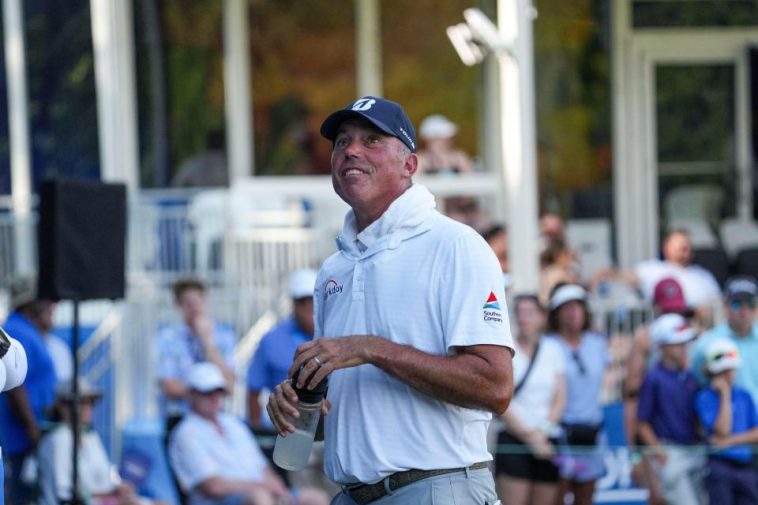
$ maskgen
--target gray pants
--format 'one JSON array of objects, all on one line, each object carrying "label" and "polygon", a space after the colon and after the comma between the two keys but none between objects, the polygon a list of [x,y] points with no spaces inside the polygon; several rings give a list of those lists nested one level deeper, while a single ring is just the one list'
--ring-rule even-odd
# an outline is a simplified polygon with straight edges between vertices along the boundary
[{"label": "gray pants", "polygon": [[[474,505],[499,505],[492,475],[489,469],[483,467],[482,469],[463,471],[423,479],[401,488],[371,503],[371,505]],[[350,498],[346,493],[341,492],[332,500],[331,505],[356,505],[355,501]]]}]

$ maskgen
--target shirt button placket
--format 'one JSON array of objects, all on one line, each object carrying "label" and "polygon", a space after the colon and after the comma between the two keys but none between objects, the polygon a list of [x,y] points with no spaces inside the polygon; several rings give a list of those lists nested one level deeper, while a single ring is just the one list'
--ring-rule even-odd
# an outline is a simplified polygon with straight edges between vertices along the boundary
[{"label": "shirt button placket", "polygon": [[362,261],[358,261],[355,266],[354,270],[353,279],[353,283],[352,296],[353,300],[363,300],[364,296],[364,283],[365,279],[364,268],[364,264]]}]

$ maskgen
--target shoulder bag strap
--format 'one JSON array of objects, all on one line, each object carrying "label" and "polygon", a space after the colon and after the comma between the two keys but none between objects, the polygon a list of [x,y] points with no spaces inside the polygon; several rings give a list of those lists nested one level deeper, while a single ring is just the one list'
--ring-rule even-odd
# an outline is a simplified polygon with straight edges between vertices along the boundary
[{"label": "shoulder bag strap", "polygon": [[526,382],[526,381],[529,376],[537,357],[540,346],[540,342],[538,341],[531,359],[525,372],[518,384],[515,386],[513,396],[516,396],[522,388]]}]

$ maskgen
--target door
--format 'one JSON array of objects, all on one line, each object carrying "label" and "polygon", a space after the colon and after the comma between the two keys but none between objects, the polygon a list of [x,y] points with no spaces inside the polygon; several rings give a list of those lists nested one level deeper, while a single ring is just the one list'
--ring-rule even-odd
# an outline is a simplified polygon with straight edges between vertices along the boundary
[{"label": "door", "polygon": [[738,216],[747,218],[752,216],[752,177],[750,145],[749,47],[758,43],[758,29],[721,30],[665,29],[628,31],[614,36],[616,63],[614,70],[614,173],[617,246],[621,266],[627,268],[642,260],[658,256],[661,235],[670,224],[686,219],[699,219],[716,230],[723,217]]}]

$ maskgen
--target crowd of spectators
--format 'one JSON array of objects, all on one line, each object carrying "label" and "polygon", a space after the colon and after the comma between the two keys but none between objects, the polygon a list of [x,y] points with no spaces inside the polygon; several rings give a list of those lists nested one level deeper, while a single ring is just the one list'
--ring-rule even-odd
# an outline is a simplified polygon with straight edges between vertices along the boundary
[{"label": "crowd of spectators", "polygon": [[[661,258],[650,258],[630,271],[600,270],[590,279],[580,279],[579,259],[568,238],[563,220],[553,213],[540,217],[540,283],[537,293],[508,293],[517,353],[514,358],[514,396],[509,409],[499,418],[494,467],[498,495],[508,505],[591,504],[597,482],[605,473],[604,393],[612,379],[614,359],[621,363],[625,436],[634,453],[632,473],[637,484],[650,490],[650,503],[746,503],[758,503],[758,472],[753,448],[758,444],[758,323],[756,319],[758,283],[750,277],[731,278],[722,291],[713,275],[693,262],[692,246],[686,231],[674,229],[664,237]],[[206,284],[197,279],[182,279],[172,286],[179,322],[162,327],[156,337],[159,412],[165,428],[165,445],[182,505],[325,504],[339,489],[324,478],[321,449],[317,442],[307,469],[288,473],[271,465],[271,448],[257,442],[274,434],[263,405],[270,390],[285,379],[297,346],[313,338],[313,294],[316,271],[293,271],[288,285],[293,311],[263,336],[249,364],[246,377],[247,415],[245,421],[225,412],[225,398],[236,382],[233,358],[239,335],[209,312]],[[35,299],[32,280],[27,279],[12,286],[12,312],[3,327],[26,347],[30,372],[25,385],[0,398],[0,426],[10,505],[51,504],[71,498],[72,409],[70,349],[51,333],[55,302]],[[80,382],[79,418],[81,490],[88,505],[160,505],[122,481],[91,426],[92,408],[103,392]],[[630,327],[624,351],[617,357],[603,320],[593,321],[592,297],[603,282],[626,282],[652,309],[652,321]],[[453,145],[457,125],[436,114],[421,123],[420,173],[431,175],[465,174],[475,170],[471,158]],[[442,204],[449,215],[478,229],[499,260],[506,288],[510,287],[508,227],[492,223],[472,197],[448,197]],[[718,301],[722,300],[725,319],[714,326]]]}]

